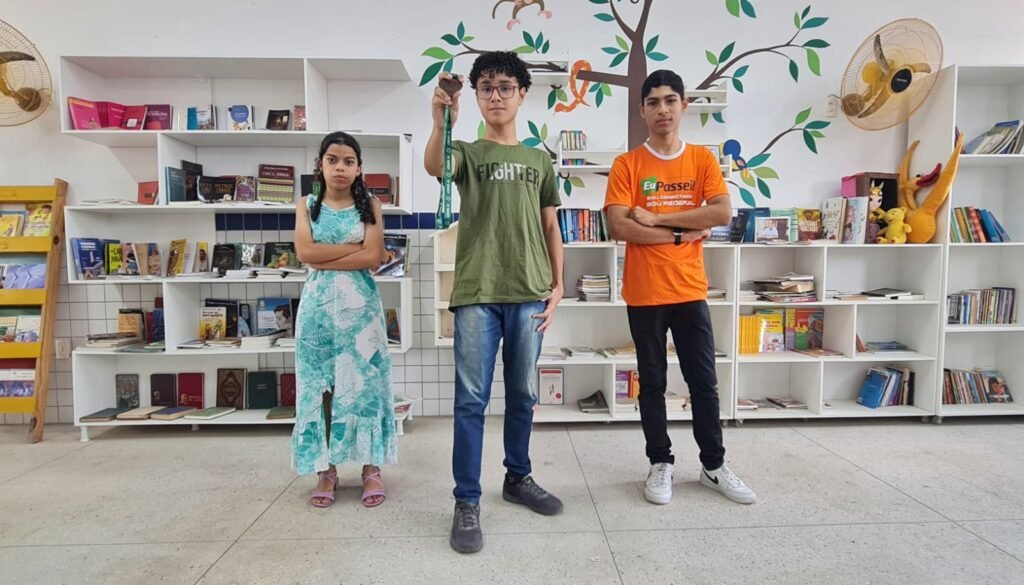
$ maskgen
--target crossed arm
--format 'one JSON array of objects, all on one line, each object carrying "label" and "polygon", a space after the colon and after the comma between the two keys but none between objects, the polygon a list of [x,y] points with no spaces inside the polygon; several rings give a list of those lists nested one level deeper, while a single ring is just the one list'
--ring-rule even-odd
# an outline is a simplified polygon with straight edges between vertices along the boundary
[{"label": "crossed arm", "polygon": [[[656,218],[665,216],[660,216],[639,208],[632,209],[621,205],[610,205],[607,210],[610,231],[613,239],[634,244],[645,245],[672,244],[675,238],[672,228],[659,226],[644,225],[635,218],[636,212],[641,211]],[[688,242],[702,239],[708,236],[703,229],[689,229],[684,231],[681,237],[682,242]]]},{"label": "crossed arm", "polygon": [[364,241],[360,244],[329,244],[313,242],[308,211],[304,199],[298,202],[296,208],[297,219],[295,233],[296,250],[299,261],[315,269],[342,270],[358,270],[378,267],[387,258],[383,240],[383,222],[380,203],[373,198],[373,209],[376,220],[374,224],[365,226]]},{"label": "crossed arm", "polygon": [[632,209],[631,216],[635,221],[643,226],[651,227],[676,228],[701,231],[715,227],[729,224],[732,217],[730,199],[728,194],[714,196],[706,201],[706,205],[694,209],[672,213],[662,214],[656,214],[639,207]]}]

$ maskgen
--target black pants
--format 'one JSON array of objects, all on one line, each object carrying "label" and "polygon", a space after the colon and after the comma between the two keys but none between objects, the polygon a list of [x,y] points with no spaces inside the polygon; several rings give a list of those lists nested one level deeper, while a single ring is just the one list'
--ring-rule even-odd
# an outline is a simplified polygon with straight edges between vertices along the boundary
[{"label": "black pants", "polygon": [[700,459],[705,468],[713,470],[722,466],[725,454],[721,430],[713,332],[708,305],[704,300],[679,304],[637,307],[628,307],[629,324],[637,353],[640,389],[639,402],[643,430],[646,438],[646,453],[651,463],[674,462],[667,428],[665,396],[667,381],[667,331],[671,329],[684,380],[689,388],[693,420],[693,433],[700,450]]}]

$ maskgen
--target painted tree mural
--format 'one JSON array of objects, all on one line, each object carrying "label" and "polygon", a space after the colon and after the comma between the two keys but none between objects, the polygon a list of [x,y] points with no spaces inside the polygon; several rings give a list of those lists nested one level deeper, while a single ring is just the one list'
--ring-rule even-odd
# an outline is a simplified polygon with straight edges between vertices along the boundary
[{"label": "painted tree mural", "polygon": [[[621,71],[596,71],[588,60],[576,60],[570,68],[568,86],[552,85],[547,95],[547,108],[557,114],[568,114],[580,107],[601,107],[613,94],[613,88],[623,88],[628,106],[628,148],[636,147],[646,139],[647,130],[634,104],[639,104],[642,85],[649,72],[648,61],[661,62],[670,58],[658,49],[660,35],[649,36],[654,0],[628,0],[640,12],[635,25],[630,24],[620,9],[624,0],[586,0],[590,4],[603,8],[592,16],[597,20],[619,27],[613,43],[600,49],[610,58],[607,68]],[[743,79],[757,56],[772,56],[784,58],[788,64],[788,73],[795,83],[800,81],[801,66],[798,60],[805,61],[807,69],[812,75],[821,76],[821,59],[818,51],[831,45],[818,37],[798,42],[798,37],[827,23],[828,17],[812,16],[811,5],[794,14],[793,21],[796,30],[788,40],[770,46],[748,49],[737,53],[737,41],[730,42],[717,52],[706,50],[705,57],[713,68],[702,81],[691,86],[698,90],[709,89],[724,82],[736,93],[743,94],[748,89]],[[733,176],[728,182],[738,189],[741,198],[747,205],[757,205],[757,196],[771,199],[772,193],[769,181],[779,180],[778,172],[766,164],[772,155],[771,150],[787,135],[800,133],[808,150],[817,154],[817,141],[825,137],[823,131],[830,122],[810,119],[810,107],[797,114],[794,124],[775,135],[760,152],[748,158],[739,140],[731,138],[722,144],[723,153],[733,156]],[[452,71],[455,60],[464,55],[476,55],[485,51],[468,44],[475,40],[460,21],[454,32],[439,37],[447,46],[432,46],[422,53],[435,61],[426,68],[420,81],[424,85],[434,80],[441,71]],[[542,59],[549,53],[551,42],[541,33],[522,32],[522,43],[508,49],[524,55],[534,55],[528,64],[532,71],[563,72],[564,64]],[[558,155],[548,144],[548,125],[528,120],[530,136],[522,141],[524,145],[544,149],[554,160]],[[514,4],[512,19],[506,24],[509,31],[518,23],[518,11],[534,5],[543,17],[551,17],[543,1],[507,0],[495,4],[492,10],[493,19],[502,4]],[[758,19],[754,0],[724,0],[724,6],[729,14],[740,19]],[[560,188],[567,195],[586,185],[580,177],[562,173],[559,177]],[[713,121],[725,123],[723,114],[700,114],[701,126]]]}]

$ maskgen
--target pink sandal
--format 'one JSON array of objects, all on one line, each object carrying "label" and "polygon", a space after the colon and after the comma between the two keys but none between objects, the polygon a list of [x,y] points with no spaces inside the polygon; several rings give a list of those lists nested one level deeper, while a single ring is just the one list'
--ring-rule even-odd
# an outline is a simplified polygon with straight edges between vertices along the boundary
[{"label": "pink sandal", "polygon": [[[362,504],[366,507],[370,508],[378,506],[383,503],[386,496],[386,491],[383,487],[383,483],[380,474],[379,470],[361,477],[364,485],[364,490],[362,496]],[[370,490],[366,490],[366,482],[369,480],[375,480],[382,487]],[[370,503],[369,499],[378,496],[382,498],[377,503]]]},{"label": "pink sandal", "polygon": [[[318,472],[318,478],[322,479],[326,478],[332,485],[332,491],[314,492],[310,499],[310,504],[315,507],[320,508],[326,508],[332,505],[336,498],[336,492],[338,483],[337,470]],[[316,503],[317,499],[327,500],[327,503]]]}]

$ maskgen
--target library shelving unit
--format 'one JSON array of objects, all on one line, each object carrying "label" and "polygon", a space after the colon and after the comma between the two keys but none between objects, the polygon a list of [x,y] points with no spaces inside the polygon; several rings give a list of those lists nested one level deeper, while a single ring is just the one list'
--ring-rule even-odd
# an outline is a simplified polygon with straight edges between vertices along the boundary
[{"label": "library shelving unit", "polygon": [[[1024,289],[1024,241],[1000,243],[950,243],[949,231],[952,209],[967,206],[988,209],[996,216],[1014,240],[1024,240],[1024,199],[1020,198],[1019,188],[1024,182],[1024,155],[963,155],[960,159],[959,171],[947,204],[940,212],[936,240],[944,244],[944,296],[964,290],[1003,286],[1016,288],[1018,297]],[[1024,327],[1020,323],[1001,325],[948,325],[943,311],[939,352],[942,366],[939,370],[936,422],[948,416],[1024,415]],[[948,158],[957,129],[970,139],[984,132],[996,122],[1024,118],[1024,66],[993,66],[953,65],[943,69],[930,97],[909,123],[909,140],[921,139],[912,172],[925,172],[925,168]],[[942,404],[942,368],[968,370],[979,368],[994,368],[1002,373],[1015,400],[1009,404]]]},{"label": "library shelving unit", "polygon": [[[598,149],[576,150],[564,149],[561,139],[559,141],[555,169],[556,173],[593,173],[606,174],[610,173],[614,159],[626,151],[621,149],[597,150]],[[732,162],[720,162],[720,169],[727,180],[731,175]],[[563,160],[582,159],[585,164],[563,164]]]},{"label": "library shelving unit", "polygon": [[44,436],[48,387],[54,349],[54,327],[64,229],[64,210],[68,184],[58,178],[52,186],[26,186],[0,187],[0,203],[21,205],[35,203],[51,205],[51,227],[49,236],[0,237],[0,254],[7,258],[42,257],[46,265],[44,289],[0,289],[0,307],[7,309],[30,308],[38,311],[41,316],[37,342],[0,342],[0,368],[34,370],[33,396],[0,397],[0,413],[32,414],[29,436],[32,442],[40,442]]},{"label": "library shelving unit", "polygon": [[[205,175],[257,175],[258,163],[290,165],[300,174],[309,171],[325,134],[343,125],[334,106],[346,98],[346,82],[410,82],[411,77],[400,59],[143,57],[127,56],[64,56],[60,60],[62,132],[68,136],[132,153],[118,158],[144,161],[135,170],[140,180],[159,179],[161,195],[167,193],[164,169],[187,160],[203,164]],[[254,303],[258,296],[298,297],[304,278],[209,279],[181,278],[138,278],[78,280],[73,261],[68,261],[68,281],[71,286],[142,284],[158,286],[163,297],[167,351],[155,354],[135,354],[77,348],[72,355],[75,419],[114,404],[114,373],[139,373],[141,406],[149,405],[149,373],[204,372],[206,404],[215,404],[217,368],[236,367],[259,370],[264,356],[293,353],[294,349],[244,350],[177,350],[177,344],[197,337],[200,306],[206,298],[231,298]],[[152,206],[104,204],[67,207],[67,252],[72,255],[71,238],[90,237],[114,238],[124,242],[156,242],[163,246],[175,238],[214,243],[237,240],[218,236],[218,224],[250,226],[252,217],[294,214],[294,205],[243,203],[167,205],[163,200]],[[385,215],[410,215],[413,210],[414,169],[411,134],[351,131],[363,149],[363,173],[386,173],[397,179],[397,205],[384,206]],[[174,109],[171,130],[74,130],[66,104],[68,96],[130,104],[171,104]],[[187,107],[212,104],[218,107],[218,127],[223,129],[227,105],[244,104],[255,107],[253,131],[190,131],[184,128]],[[411,278],[376,278],[385,307],[398,309],[402,343],[390,348],[393,353],[408,352],[413,342],[413,283]],[[307,131],[268,131],[265,127],[267,109],[290,109],[297,105],[305,105]],[[265,420],[266,411],[244,410],[202,424],[284,424],[293,420]],[[175,421],[118,421],[78,424],[86,441],[89,426],[196,424],[183,419]]]}]

